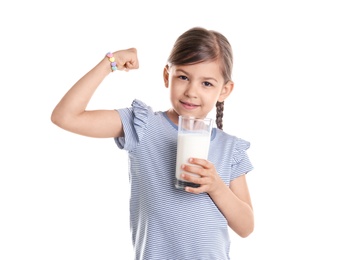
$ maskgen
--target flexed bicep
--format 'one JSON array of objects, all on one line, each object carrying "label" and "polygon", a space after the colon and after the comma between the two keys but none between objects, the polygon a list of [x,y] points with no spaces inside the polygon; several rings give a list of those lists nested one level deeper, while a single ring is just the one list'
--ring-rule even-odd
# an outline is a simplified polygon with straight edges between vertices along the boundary
[{"label": "flexed bicep", "polygon": [[[101,60],[95,67],[88,72],[73,85],[63,97],[54,109],[51,115],[51,121],[58,126],[71,132],[86,136],[95,137],[118,137],[123,136],[123,132],[121,120],[118,112],[114,110],[87,110],[87,106],[94,93],[104,78],[114,71],[113,66],[120,70],[128,71],[139,67],[139,63],[137,57],[137,52],[135,48],[131,48],[126,50],[117,51],[111,54],[112,60],[108,60],[108,55]],[[115,60],[115,65],[110,62]]]}]

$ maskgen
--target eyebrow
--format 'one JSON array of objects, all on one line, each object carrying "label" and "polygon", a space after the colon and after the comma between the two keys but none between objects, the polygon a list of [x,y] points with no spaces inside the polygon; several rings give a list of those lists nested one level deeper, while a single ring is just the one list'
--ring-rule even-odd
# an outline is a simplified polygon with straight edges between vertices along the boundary
[{"label": "eyebrow", "polygon": [[[180,68],[175,70],[177,71],[175,72],[181,72],[185,74],[191,76],[189,75],[191,74],[186,71]],[[212,80],[218,83],[218,82],[215,78],[211,77],[203,77],[203,80]]]}]

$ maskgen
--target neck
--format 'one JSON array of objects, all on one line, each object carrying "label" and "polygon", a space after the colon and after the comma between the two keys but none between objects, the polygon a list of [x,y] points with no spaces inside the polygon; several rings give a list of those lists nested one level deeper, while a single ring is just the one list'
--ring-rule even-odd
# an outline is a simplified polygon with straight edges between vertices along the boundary
[{"label": "neck", "polygon": [[171,121],[177,125],[178,123],[178,118],[179,116],[176,111],[172,108],[170,108],[170,109],[166,111],[166,114]]}]

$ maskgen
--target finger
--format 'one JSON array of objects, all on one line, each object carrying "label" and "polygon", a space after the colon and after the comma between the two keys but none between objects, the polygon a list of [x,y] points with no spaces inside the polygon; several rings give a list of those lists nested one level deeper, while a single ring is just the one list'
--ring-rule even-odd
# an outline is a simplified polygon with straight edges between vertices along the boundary
[{"label": "finger", "polygon": [[190,158],[189,161],[191,164],[195,164],[207,169],[212,167],[210,166],[214,165],[213,164],[207,160],[198,158]]},{"label": "finger", "polygon": [[202,177],[194,176],[190,174],[184,173],[182,173],[180,177],[184,180],[188,182],[189,182],[201,185],[202,183]]},{"label": "finger", "polygon": [[118,59],[120,60],[117,60],[116,65],[117,65],[117,69],[122,71],[127,69],[126,66],[126,62],[122,60]]},{"label": "finger", "polygon": [[139,67],[138,62],[132,61],[128,62],[127,61],[124,65],[127,69],[131,70],[133,69],[137,69]]},{"label": "finger", "polygon": [[205,187],[201,186],[197,188],[193,188],[193,187],[186,186],[185,189],[185,191],[190,193],[199,194],[205,192]]},{"label": "finger", "polygon": [[206,170],[199,166],[198,166],[183,164],[181,168],[185,171],[191,173],[196,174],[202,177],[205,176],[207,176]]}]

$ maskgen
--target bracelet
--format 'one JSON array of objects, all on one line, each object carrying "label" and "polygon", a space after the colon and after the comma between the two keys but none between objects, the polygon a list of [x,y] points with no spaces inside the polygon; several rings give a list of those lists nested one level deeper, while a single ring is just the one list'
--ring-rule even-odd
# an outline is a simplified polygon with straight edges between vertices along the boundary
[{"label": "bracelet", "polygon": [[112,72],[116,71],[118,69],[117,66],[117,62],[116,64],[115,59],[112,53],[110,52],[109,51],[106,55],[106,58],[107,56],[110,62]]}]

